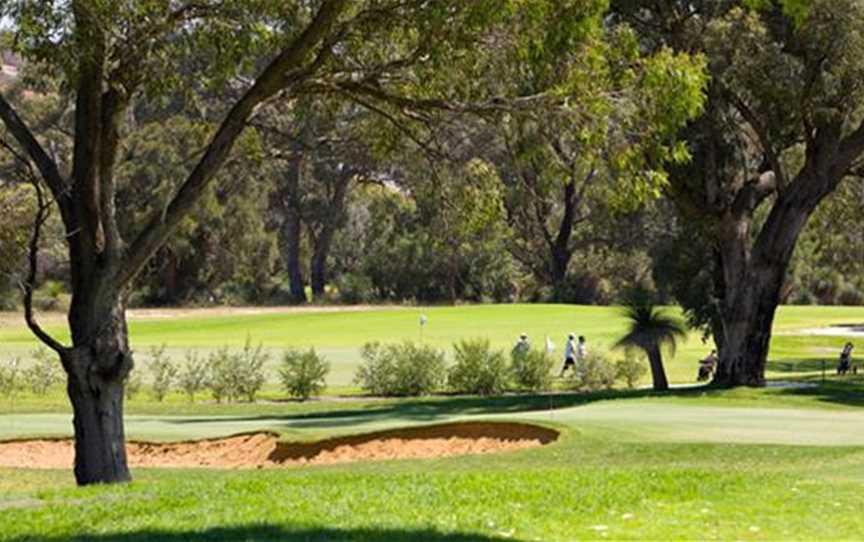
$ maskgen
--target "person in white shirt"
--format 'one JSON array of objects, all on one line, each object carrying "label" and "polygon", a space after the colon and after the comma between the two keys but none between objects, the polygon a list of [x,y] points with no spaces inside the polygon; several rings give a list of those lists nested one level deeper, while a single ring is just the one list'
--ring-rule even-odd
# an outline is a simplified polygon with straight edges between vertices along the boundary
[{"label": "person in white shirt", "polygon": [[563,377],[567,369],[571,367],[575,373],[576,367],[576,361],[579,356],[578,348],[574,343],[575,335],[571,333],[568,335],[568,339],[565,346],[564,355],[564,364],[560,373],[559,377]]}]

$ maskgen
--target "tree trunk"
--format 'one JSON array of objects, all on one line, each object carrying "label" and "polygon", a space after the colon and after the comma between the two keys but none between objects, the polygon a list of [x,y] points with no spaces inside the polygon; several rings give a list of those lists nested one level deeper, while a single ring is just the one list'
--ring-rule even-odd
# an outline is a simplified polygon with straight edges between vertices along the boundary
[{"label": "tree trunk", "polygon": [[75,437],[75,459],[74,472],[78,485],[123,482],[131,480],[126,457],[123,412],[125,381],[133,366],[132,354],[129,349],[124,305],[117,295],[101,292],[87,292],[83,295],[76,293],[69,319],[75,347],[65,352],[62,360],[68,374],[67,392],[73,407],[73,422]]},{"label": "tree trunk", "polygon": [[305,303],[307,299],[305,291],[305,283],[301,268],[300,248],[301,240],[301,223],[299,213],[289,208],[287,208],[282,230],[282,237],[283,253],[288,274],[291,297],[292,301],[296,303]]},{"label": "tree trunk", "polygon": [[557,234],[553,242],[549,244],[550,254],[550,273],[556,301],[569,301],[562,298],[564,285],[570,261],[572,257],[572,251],[570,247],[570,242],[574,225],[577,201],[575,181],[571,180],[564,188],[563,199],[564,211]]},{"label": "tree trunk", "polygon": [[310,268],[311,276],[311,287],[314,299],[320,299],[324,297],[327,277],[327,259],[329,252],[330,239],[321,239],[320,236],[314,250]]},{"label": "tree trunk", "polygon": [[313,296],[317,299],[324,297],[327,278],[327,260],[335,233],[342,226],[345,216],[345,200],[352,181],[358,172],[351,168],[346,168],[337,177],[327,204],[327,216],[322,217],[320,231],[314,240],[314,249],[310,267],[311,275],[311,285]]},{"label": "tree trunk", "polygon": [[656,391],[664,391],[668,390],[669,386],[663,365],[662,356],[659,346],[655,345],[648,349],[647,353],[652,377],[653,389]]},{"label": "tree trunk", "polygon": [[794,199],[777,201],[751,249],[749,237],[749,218],[738,220],[726,220],[720,233],[718,248],[722,269],[723,297],[721,304],[722,339],[718,343],[720,362],[713,382],[725,386],[763,386],[765,382],[765,370],[768,358],[773,321],[780,301],[783,284],[799,234],[819,200],[815,198],[805,204]]},{"label": "tree trunk", "polygon": [[292,303],[305,303],[307,299],[305,291],[305,283],[301,268],[300,250],[301,240],[301,226],[300,179],[303,159],[301,149],[295,147],[293,150],[295,154],[290,160],[281,195],[281,201],[284,215],[281,231],[281,242],[283,255],[288,274]]}]

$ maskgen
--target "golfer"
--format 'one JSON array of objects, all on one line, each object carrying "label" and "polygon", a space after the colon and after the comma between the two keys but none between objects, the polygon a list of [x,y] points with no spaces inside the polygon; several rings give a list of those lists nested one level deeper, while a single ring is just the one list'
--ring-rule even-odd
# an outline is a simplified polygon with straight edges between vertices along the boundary
[{"label": "golfer", "polygon": [[575,335],[571,333],[568,335],[568,339],[565,346],[564,357],[564,363],[559,377],[563,377],[568,368],[572,368],[575,373],[576,369],[576,360],[579,355],[578,352],[578,348],[574,343]]},{"label": "golfer", "polygon": [[527,334],[524,333],[520,335],[519,339],[514,346],[512,350],[512,356],[523,356],[527,355],[530,350],[530,345]]}]

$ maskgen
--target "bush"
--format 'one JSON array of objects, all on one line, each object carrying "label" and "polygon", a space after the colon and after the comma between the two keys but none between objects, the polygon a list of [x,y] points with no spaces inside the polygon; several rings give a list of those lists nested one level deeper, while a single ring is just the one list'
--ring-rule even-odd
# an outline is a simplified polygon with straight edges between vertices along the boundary
[{"label": "bush", "polygon": [[607,390],[613,388],[616,378],[616,370],[614,365],[610,363],[606,355],[599,352],[589,352],[581,362],[577,362],[576,371],[570,375],[570,386],[574,389],[588,391]]},{"label": "bush", "polygon": [[351,273],[350,272],[341,275],[336,281],[336,287],[340,302],[347,304],[356,304],[369,303],[375,299],[375,295],[374,286],[371,279],[367,275],[360,273]]},{"label": "bush", "polygon": [[326,385],[326,377],[330,369],[330,364],[313,349],[303,352],[294,349],[285,351],[283,357],[282,368],[279,373],[283,386],[290,396],[304,401],[313,396],[317,396]]},{"label": "bush", "polygon": [[617,380],[625,382],[629,389],[634,389],[635,387],[648,371],[646,364],[643,359],[639,357],[632,351],[626,351],[624,358],[615,362],[615,376]]},{"label": "bush", "polygon": [[355,382],[365,391],[374,395],[389,396],[416,396],[429,394],[439,389],[443,385],[446,372],[446,364],[443,352],[426,345],[419,345],[409,342],[385,345],[376,342],[364,344],[361,353],[363,361],[355,376]]},{"label": "bush", "polygon": [[213,352],[209,358],[210,371],[208,377],[208,386],[215,400],[220,403],[224,400],[231,402],[244,398],[250,402],[254,402],[256,396],[266,380],[264,365],[268,358],[261,345],[252,348],[251,341],[247,339],[245,346],[238,354],[225,347]]},{"label": "bush", "polygon": [[237,398],[237,386],[235,376],[237,372],[236,368],[237,364],[237,356],[230,351],[227,347],[223,347],[209,354],[208,361],[209,369],[207,377],[207,385],[215,401],[219,403],[224,401],[231,402]]},{"label": "bush", "polygon": [[257,394],[263,386],[266,381],[264,366],[269,358],[268,354],[264,352],[261,344],[253,348],[251,344],[251,340],[247,339],[246,343],[239,355],[238,373],[236,378],[238,394],[249,402],[254,402]]},{"label": "bush", "polygon": [[847,283],[842,286],[838,292],[836,298],[837,305],[852,306],[860,306],[864,305],[864,292],[860,291],[852,284]]},{"label": "bush", "polygon": [[52,386],[61,381],[63,374],[62,367],[59,360],[55,354],[43,348],[38,348],[32,355],[34,362],[24,373],[25,381],[29,383],[31,391],[36,395],[44,396]]},{"label": "bush", "polygon": [[510,373],[517,388],[528,391],[541,391],[549,389],[551,382],[551,371],[554,364],[553,359],[543,351],[532,349],[522,354],[515,350],[511,353]]},{"label": "bush", "polygon": [[133,368],[127,376],[124,382],[124,395],[127,400],[133,399],[139,392],[142,386],[142,379],[139,371],[137,371]]},{"label": "bush", "polygon": [[180,387],[185,392],[188,397],[190,402],[194,401],[195,394],[205,389],[208,383],[208,367],[207,360],[193,351],[188,351],[185,356],[184,364],[180,370],[177,380]]},{"label": "bush", "polygon": [[22,389],[24,384],[20,364],[19,358],[12,358],[0,362],[0,395],[9,399],[11,404]]},{"label": "bush", "polygon": [[508,375],[506,358],[503,351],[491,351],[489,340],[481,339],[460,341],[454,344],[454,355],[455,365],[450,368],[448,376],[448,384],[453,391],[481,395],[490,395],[502,393],[507,387]]},{"label": "bush", "polygon": [[152,377],[152,385],[151,390],[154,397],[157,401],[162,402],[171,389],[178,373],[178,368],[170,358],[165,353],[165,345],[151,348],[150,353],[150,361],[148,367],[150,373]]}]

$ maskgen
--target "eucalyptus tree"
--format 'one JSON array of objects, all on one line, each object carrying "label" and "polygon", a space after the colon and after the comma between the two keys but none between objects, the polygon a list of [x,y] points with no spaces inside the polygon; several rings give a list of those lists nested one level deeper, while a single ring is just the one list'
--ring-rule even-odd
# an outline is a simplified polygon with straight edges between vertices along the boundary
[{"label": "eucalyptus tree", "polygon": [[718,266],[717,304],[720,362],[715,381],[729,385],[762,385],[775,313],[798,236],[817,207],[861,164],[864,145],[864,2],[857,0],[721,0],[709,2],[689,0],[616,0],[612,5],[618,15],[639,30],[643,46],[702,53],[707,57],[711,78],[704,114],[684,131],[694,158],[689,167],[682,167],[671,176],[667,191],[694,227],[699,227],[710,241]]},{"label": "eucalyptus tree", "polygon": [[560,296],[577,244],[574,231],[592,215],[592,207],[614,207],[632,198],[640,200],[663,184],[666,166],[688,158],[673,137],[678,128],[700,111],[704,81],[700,58],[660,50],[647,55],[640,52],[634,32],[622,26],[612,27],[605,24],[607,1],[540,0],[536,11],[528,12],[520,21],[520,40],[502,39],[490,61],[495,77],[487,83],[498,87],[498,92],[523,94],[554,93],[564,100],[503,114],[490,129],[495,134],[488,153],[507,189],[505,200],[510,227],[515,231],[512,255]]},{"label": "eucalyptus tree", "polygon": [[[63,344],[40,327],[32,312],[33,280],[29,281],[24,295],[26,323],[38,338],[57,352],[68,377],[67,389],[74,413],[76,481],[81,484],[129,480],[123,424],[123,387],[133,363],[126,322],[125,299],[132,281],[194,208],[229,157],[236,140],[263,103],[277,95],[346,94],[406,110],[415,107],[461,108],[440,73],[453,71],[483,51],[477,44],[485,28],[524,3],[501,0],[454,1],[450,0],[228,0],[210,1],[148,0],[121,2],[102,0],[2,0],[0,14],[15,28],[14,50],[45,76],[59,81],[74,103],[72,156],[58,155],[43,145],[13,99],[0,92],[0,118],[21,151],[39,173],[38,194],[41,200],[33,234],[36,239],[50,200],[64,222],[71,272],[72,299],[68,319],[72,345]],[[213,88],[225,87],[226,102],[222,118],[190,172],[176,183],[170,198],[131,235],[121,237],[116,214],[116,165],[121,141],[134,126],[126,122],[129,105],[136,99],[165,99],[203,83]],[[190,58],[207,59],[187,70]]]}]

